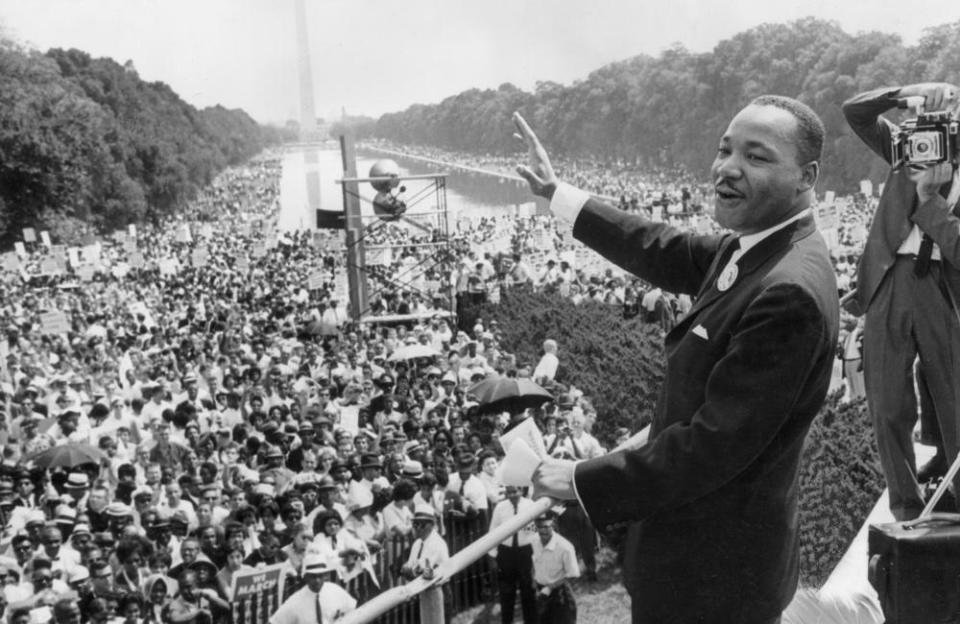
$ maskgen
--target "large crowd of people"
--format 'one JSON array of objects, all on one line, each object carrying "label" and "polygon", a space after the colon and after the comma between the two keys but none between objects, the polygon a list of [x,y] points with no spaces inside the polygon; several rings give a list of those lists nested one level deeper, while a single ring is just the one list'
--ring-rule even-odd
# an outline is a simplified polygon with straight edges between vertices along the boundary
[{"label": "large crowd of people", "polygon": [[[522,284],[581,301],[587,298],[619,306],[667,329],[691,301],[647,287],[587,252],[545,216],[471,218],[456,229],[449,262],[433,262],[435,236],[397,224],[382,224],[367,242],[394,250],[375,271],[368,323],[350,322],[342,246],[337,234],[277,230],[280,157],[276,153],[223,173],[181,216],[65,245],[34,235],[0,257],[0,440],[3,444],[0,485],[2,603],[8,622],[104,622],[229,622],[236,575],[265,565],[285,564],[286,596],[329,582],[347,588],[336,600],[338,613],[398,582],[423,573],[486,529],[495,509],[523,493],[505,491],[498,478],[499,434],[511,423],[508,413],[486,413],[467,389],[490,376],[531,376],[556,395],[535,412],[551,453],[580,459],[605,452],[588,430],[595,416],[588,397],[554,383],[556,344],[545,344],[543,362],[522,362],[504,349],[496,321],[478,318],[466,328],[448,313],[471,297],[495,300],[501,289]],[[691,209],[704,195],[686,174],[628,178],[625,186],[598,163],[569,162],[558,167],[587,188],[624,198],[623,209],[651,211],[654,199],[669,204],[655,215],[693,228],[707,221]],[[849,277],[872,202],[859,198],[843,211],[835,258],[839,273]],[[596,579],[595,534],[573,505],[555,523],[583,563],[586,579]],[[452,598],[457,608],[477,601],[504,583],[492,573],[498,564],[480,562]],[[431,157],[502,169],[504,163],[433,152]],[[405,323],[377,323],[382,315],[404,316]],[[433,543],[433,558],[411,548]],[[524,613],[533,608],[521,586]]]}]

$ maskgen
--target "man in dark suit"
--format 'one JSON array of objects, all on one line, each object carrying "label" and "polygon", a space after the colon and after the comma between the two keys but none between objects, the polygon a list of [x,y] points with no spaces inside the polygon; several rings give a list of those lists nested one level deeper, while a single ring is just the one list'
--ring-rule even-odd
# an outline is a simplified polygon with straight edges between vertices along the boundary
[{"label": "man in dark suit", "polygon": [[[865,388],[890,497],[890,507],[897,521],[917,518],[924,505],[916,467],[912,433],[917,420],[917,402],[914,383],[914,361],[919,355],[920,369],[939,427],[940,439],[948,462],[956,456],[958,446],[957,379],[960,375],[960,326],[957,319],[956,298],[960,273],[960,218],[955,214],[960,188],[950,163],[925,168],[905,166],[889,172],[858,267],[857,290],[847,309],[858,315],[865,314],[863,350]],[[842,105],[846,119],[858,136],[888,163],[892,162],[891,137],[897,126],[880,116],[908,97],[923,98],[926,111],[957,110],[959,88],[946,83],[927,83],[869,91],[853,98]]]},{"label": "man in dark suit", "polygon": [[814,226],[809,207],[818,175],[824,127],[812,110],[793,99],[763,95],[737,114],[724,133],[712,169],[718,222],[738,235],[699,236],[620,211],[556,180],[546,153],[521,117],[515,120],[530,149],[531,166],[518,168],[536,194],[550,199],[554,213],[572,220],[574,236],[630,272],[669,292],[696,294],[696,303],[666,336],[667,371],[648,443],[581,462],[547,459],[538,467],[533,484],[538,495],[578,500],[596,527],[607,534],[628,527],[623,579],[632,599],[634,623],[696,622],[758,624],[776,623],[795,592],[798,576],[798,472],[804,437],[828,390],[838,335],[838,307],[835,277],[825,242]]}]

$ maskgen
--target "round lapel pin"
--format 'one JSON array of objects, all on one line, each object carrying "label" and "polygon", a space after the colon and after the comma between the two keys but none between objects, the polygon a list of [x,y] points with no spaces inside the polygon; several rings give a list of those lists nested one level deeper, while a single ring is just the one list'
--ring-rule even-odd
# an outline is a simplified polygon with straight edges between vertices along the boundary
[{"label": "round lapel pin", "polygon": [[734,283],[738,275],[738,268],[736,263],[730,263],[720,274],[717,280],[717,288],[722,292],[727,291]]}]

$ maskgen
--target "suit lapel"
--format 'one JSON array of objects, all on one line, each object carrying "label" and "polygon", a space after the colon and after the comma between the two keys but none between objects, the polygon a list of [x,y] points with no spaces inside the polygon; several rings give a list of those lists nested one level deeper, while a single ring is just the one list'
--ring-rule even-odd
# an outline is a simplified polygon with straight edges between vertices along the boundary
[{"label": "suit lapel", "polygon": [[[748,250],[737,262],[739,269],[737,278],[732,287],[734,289],[750,275],[766,264],[772,256],[788,247],[796,241],[808,236],[816,229],[812,216],[807,216],[770,235]],[[720,259],[728,257],[726,250],[735,238],[731,236],[723,245],[702,286],[696,301],[687,315],[677,323],[675,330],[686,332],[686,322],[696,316],[701,310],[710,305],[726,292],[717,289],[717,279],[719,271],[724,267],[720,266]]]}]

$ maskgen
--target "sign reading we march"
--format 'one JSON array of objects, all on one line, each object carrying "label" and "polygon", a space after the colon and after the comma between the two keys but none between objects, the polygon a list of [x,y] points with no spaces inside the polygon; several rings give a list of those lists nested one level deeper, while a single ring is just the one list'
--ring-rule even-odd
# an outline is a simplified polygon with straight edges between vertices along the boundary
[{"label": "sign reading we march", "polygon": [[283,600],[283,587],[285,579],[284,568],[288,565],[284,563],[267,566],[249,571],[239,572],[234,575],[232,584],[233,592],[233,599],[231,606],[233,624],[267,624],[271,615],[278,609]]}]

